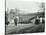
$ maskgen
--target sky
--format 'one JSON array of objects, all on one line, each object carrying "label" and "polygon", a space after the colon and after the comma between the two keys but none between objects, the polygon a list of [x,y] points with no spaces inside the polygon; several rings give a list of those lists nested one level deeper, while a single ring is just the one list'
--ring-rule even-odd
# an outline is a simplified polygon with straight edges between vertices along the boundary
[{"label": "sky", "polygon": [[[35,12],[38,12],[38,10],[40,9],[41,2],[29,1],[28,0],[26,1],[26,0],[6,0],[6,11],[8,7],[9,9],[16,8],[22,10],[22,12],[19,13],[35,13]],[[23,12],[24,11],[24,12]]]}]

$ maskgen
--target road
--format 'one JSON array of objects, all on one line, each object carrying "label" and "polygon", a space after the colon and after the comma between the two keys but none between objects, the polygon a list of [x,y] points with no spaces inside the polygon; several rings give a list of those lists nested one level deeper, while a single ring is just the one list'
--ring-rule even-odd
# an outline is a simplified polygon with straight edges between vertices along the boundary
[{"label": "road", "polygon": [[18,33],[22,33],[26,32],[24,33],[33,32],[38,32],[36,31],[44,29],[44,24],[40,24],[38,25],[30,23],[31,24],[19,24],[16,26],[13,24],[10,25],[12,26],[8,25],[10,26],[6,26],[6,33],[14,33],[14,34]]}]

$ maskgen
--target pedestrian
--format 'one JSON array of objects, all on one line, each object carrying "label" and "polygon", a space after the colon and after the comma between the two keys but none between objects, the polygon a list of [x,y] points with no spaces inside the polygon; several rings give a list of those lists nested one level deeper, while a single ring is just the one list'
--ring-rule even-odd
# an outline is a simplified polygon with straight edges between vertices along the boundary
[{"label": "pedestrian", "polygon": [[40,17],[40,21],[42,24],[42,17]]},{"label": "pedestrian", "polygon": [[35,24],[40,24],[40,20],[38,16],[37,17],[35,20]]},{"label": "pedestrian", "polygon": [[17,18],[16,19],[15,17],[14,22],[17,27]]}]

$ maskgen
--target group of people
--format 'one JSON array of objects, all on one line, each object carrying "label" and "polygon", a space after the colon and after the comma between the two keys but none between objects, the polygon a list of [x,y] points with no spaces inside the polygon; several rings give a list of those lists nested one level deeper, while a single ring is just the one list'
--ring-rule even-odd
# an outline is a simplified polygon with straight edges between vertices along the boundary
[{"label": "group of people", "polygon": [[[44,23],[45,23],[45,22],[41,16],[40,19],[37,15],[37,18],[35,20],[35,24]],[[11,20],[11,23],[14,23],[17,27],[17,25],[19,21],[19,17],[18,16],[14,18],[12,22]],[[7,22],[7,26],[8,25],[10,22]]]},{"label": "group of people", "polygon": [[44,25],[45,22],[43,18],[41,16],[39,19],[38,15],[35,21],[35,24],[43,23]]},{"label": "group of people", "polygon": [[8,22],[4,22],[7,24],[5,25],[12,24],[13,24],[17,26],[17,25],[19,21],[19,17],[18,16],[13,19],[11,21],[10,19],[6,21]]}]

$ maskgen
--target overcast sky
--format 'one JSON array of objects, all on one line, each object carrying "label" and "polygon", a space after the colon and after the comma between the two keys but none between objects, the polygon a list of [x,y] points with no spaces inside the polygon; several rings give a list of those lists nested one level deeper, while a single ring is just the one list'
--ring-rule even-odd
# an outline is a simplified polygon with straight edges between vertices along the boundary
[{"label": "overcast sky", "polygon": [[8,8],[12,9],[10,8],[17,8],[24,11],[25,12],[20,12],[23,13],[32,13],[37,12],[40,8],[40,4],[42,3],[33,1],[29,1],[17,0],[6,0],[6,10]]}]

